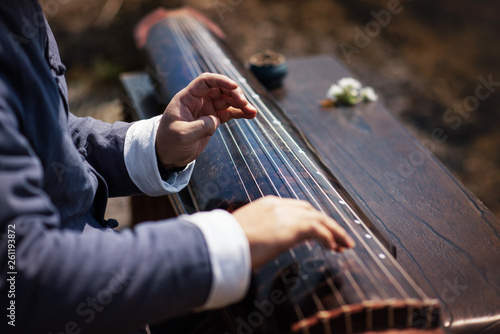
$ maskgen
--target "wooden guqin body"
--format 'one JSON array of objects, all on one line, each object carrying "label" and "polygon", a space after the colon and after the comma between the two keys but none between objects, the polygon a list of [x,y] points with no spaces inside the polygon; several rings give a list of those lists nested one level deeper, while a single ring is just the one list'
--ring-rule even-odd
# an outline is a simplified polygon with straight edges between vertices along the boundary
[{"label": "wooden guqin body", "polygon": [[291,333],[442,332],[442,305],[439,300],[428,297],[394,258],[391,246],[392,240],[385,239],[385,233],[378,231],[318,154],[316,150],[263,88],[238,62],[223,42],[223,35],[217,27],[189,8],[169,11],[159,9],[141,22],[136,31],[136,40],[139,47],[146,52],[154,69],[153,77],[160,104],[164,105],[193,79],[203,72],[223,73],[239,83],[248,99],[260,112],[254,120],[234,120],[220,126],[204,152],[197,160],[195,169],[189,186],[171,199],[177,214],[222,208],[231,211],[244,204],[266,195],[302,199],[334,218],[347,230],[357,243],[355,249],[338,253],[326,250],[316,241],[309,241],[292,248],[253,274],[250,291],[243,301],[223,310],[191,315],[175,320],[160,328],[164,333]]}]

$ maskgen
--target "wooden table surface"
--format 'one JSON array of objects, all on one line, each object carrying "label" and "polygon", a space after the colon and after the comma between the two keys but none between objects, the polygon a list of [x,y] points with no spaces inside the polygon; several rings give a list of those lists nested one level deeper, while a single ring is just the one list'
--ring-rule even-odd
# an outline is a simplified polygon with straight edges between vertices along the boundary
[{"label": "wooden table surface", "polygon": [[[444,304],[443,320],[446,326],[450,326],[453,333],[479,332],[488,327],[484,333],[500,333],[500,221],[468,190],[412,135],[379,103],[363,103],[354,107],[324,108],[319,105],[331,83],[343,77],[352,76],[338,61],[328,56],[317,56],[305,58],[288,60],[289,72],[282,88],[274,90],[272,94],[295,125],[302,131],[333,174],[368,218],[396,247],[398,261],[429,296],[439,298]],[[436,130],[433,140],[425,143],[427,148],[441,143],[441,134]]]}]

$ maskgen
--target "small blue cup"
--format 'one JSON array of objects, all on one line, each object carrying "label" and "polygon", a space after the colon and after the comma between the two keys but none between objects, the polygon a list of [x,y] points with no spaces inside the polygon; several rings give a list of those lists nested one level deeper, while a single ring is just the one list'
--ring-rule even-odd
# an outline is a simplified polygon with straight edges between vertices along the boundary
[{"label": "small blue cup", "polygon": [[265,87],[270,90],[276,88],[281,87],[283,83],[283,78],[287,75],[288,69],[286,59],[283,55],[269,50],[255,54],[249,58],[250,70]]}]

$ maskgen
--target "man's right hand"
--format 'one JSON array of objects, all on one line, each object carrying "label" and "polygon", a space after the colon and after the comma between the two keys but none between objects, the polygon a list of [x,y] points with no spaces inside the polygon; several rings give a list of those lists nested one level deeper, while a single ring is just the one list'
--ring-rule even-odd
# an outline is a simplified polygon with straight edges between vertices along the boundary
[{"label": "man's right hand", "polygon": [[233,215],[241,225],[249,241],[252,264],[252,268],[256,268],[268,262],[287,249],[300,242],[309,239],[317,239],[327,248],[339,251],[345,248],[351,248],[355,246],[355,242],[338,223],[326,215],[318,211],[308,202],[292,199],[285,199],[272,196],[267,196],[249,204],[235,211]]}]

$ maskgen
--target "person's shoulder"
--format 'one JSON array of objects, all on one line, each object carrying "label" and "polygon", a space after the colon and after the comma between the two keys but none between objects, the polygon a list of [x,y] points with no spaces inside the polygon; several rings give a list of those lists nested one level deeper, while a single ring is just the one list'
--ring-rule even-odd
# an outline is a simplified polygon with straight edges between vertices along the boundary
[{"label": "person's shoulder", "polygon": [[0,1],[0,54],[5,57],[14,58],[19,57],[22,53],[31,52],[43,52],[44,47],[46,40],[46,21],[42,9],[36,1],[32,0],[8,0],[6,1]]}]

